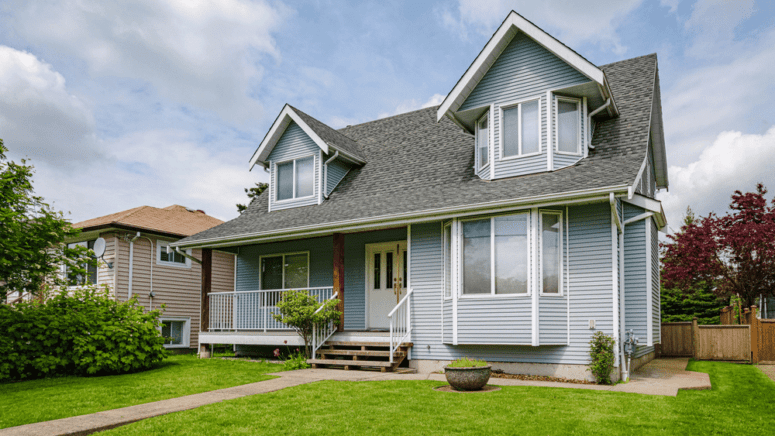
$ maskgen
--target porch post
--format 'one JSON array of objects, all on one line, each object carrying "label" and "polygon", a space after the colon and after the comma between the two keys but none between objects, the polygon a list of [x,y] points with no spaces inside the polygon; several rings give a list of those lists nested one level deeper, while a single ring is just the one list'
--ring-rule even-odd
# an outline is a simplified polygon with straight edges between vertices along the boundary
[{"label": "porch post", "polygon": [[338,233],[333,233],[333,292],[337,294],[340,301],[338,308],[341,314],[340,317],[340,322],[338,327],[338,331],[344,331],[344,234]]},{"label": "porch post", "polygon": [[[200,322],[199,327],[200,332],[206,332],[209,326],[209,295],[211,291],[212,281],[212,249],[204,248],[202,250],[201,277]],[[200,358],[211,358],[209,350],[206,345],[201,343],[201,336],[200,334],[199,355]]]}]

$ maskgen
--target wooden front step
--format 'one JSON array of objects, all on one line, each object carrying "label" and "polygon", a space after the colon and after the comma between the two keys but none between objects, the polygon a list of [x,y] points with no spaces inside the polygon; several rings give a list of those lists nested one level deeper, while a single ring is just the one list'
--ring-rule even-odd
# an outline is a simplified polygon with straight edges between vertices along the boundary
[{"label": "wooden front step", "polygon": [[414,344],[410,343],[403,343],[397,351],[393,353],[393,363],[390,362],[390,345],[386,342],[352,341],[327,341],[317,352],[313,359],[307,361],[315,368],[322,366],[338,366],[348,370],[352,367],[359,368],[378,368],[382,371],[395,371],[408,355],[408,349]]},{"label": "wooden front step", "polygon": [[[338,349],[324,349],[322,348],[318,350],[318,354],[325,355],[357,356],[376,357],[387,357],[391,356],[389,350],[360,350]],[[406,353],[403,351],[397,351],[393,356],[406,356]]]},{"label": "wooden front step", "polygon": [[344,366],[372,367],[383,367],[388,368],[394,365],[387,361],[354,360],[336,359],[309,359],[307,363],[316,364]]}]

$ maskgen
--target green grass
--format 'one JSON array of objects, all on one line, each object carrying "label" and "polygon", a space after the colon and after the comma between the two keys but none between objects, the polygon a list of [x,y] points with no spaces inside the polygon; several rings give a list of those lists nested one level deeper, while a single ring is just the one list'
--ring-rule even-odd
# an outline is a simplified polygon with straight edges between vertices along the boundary
[{"label": "green grass", "polygon": [[466,357],[461,358],[457,359],[452,362],[447,366],[451,368],[463,368],[480,367],[484,367],[488,365],[486,361],[475,359],[470,359]]},{"label": "green grass", "polygon": [[556,435],[628,435],[658,434],[662,435],[765,434],[772,431],[775,420],[775,384],[753,366],[708,362],[692,362],[688,369],[709,373],[714,389],[706,391],[680,391],[676,398],[588,390],[533,387],[505,387],[499,392],[466,394],[438,392],[431,388],[445,383],[428,381],[320,382],[248,397],[145,420],[106,432],[110,436],[126,435],[251,434],[312,435],[323,434],[350,435],[454,435],[458,434],[507,435],[517,434]]},{"label": "green grass", "polygon": [[154,369],[138,373],[113,376],[93,377],[65,377],[0,384],[0,429],[25,424],[91,413],[230,387],[275,378],[264,373],[282,371],[282,365],[264,363],[215,359],[200,359],[192,355],[177,355],[167,359]]}]

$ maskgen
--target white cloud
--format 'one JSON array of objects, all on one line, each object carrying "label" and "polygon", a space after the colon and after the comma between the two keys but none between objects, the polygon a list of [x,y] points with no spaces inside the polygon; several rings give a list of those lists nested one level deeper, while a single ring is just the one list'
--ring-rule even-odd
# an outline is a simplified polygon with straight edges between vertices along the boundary
[{"label": "white cloud", "polygon": [[95,122],[90,108],[79,98],[68,91],[64,77],[47,64],[31,54],[0,45],[0,135],[9,149],[11,156],[30,157],[37,161],[53,162],[62,165],[71,164],[77,161],[84,164],[100,156],[95,133]]},{"label": "white cloud", "polygon": [[235,204],[248,201],[243,189],[259,181],[267,181],[267,175],[261,171],[248,172],[247,158],[252,150],[215,144],[209,146],[198,143],[193,133],[169,129],[133,133],[108,144],[109,160],[102,165],[96,165],[73,174],[63,174],[62,168],[47,163],[36,165],[35,189],[38,194],[53,202],[56,207],[72,213],[71,218],[74,222],[124,210],[141,205],[163,207],[174,204],[205,210],[208,214],[226,220],[237,216]]},{"label": "white cloud", "polygon": [[32,44],[82,59],[94,75],[113,76],[140,80],[152,84],[160,95],[185,104],[214,111],[229,121],[242,122],[260,117],[261,105],[249,95],[263,73],[258,61],[264,55],[279,57],[272,35],[288,12],[282,5],[242,0],[139,0],[124,2],[77,0],[62,0],[50,2],[33,2],[19,1],[6,8],[15,31]]},{"label": "white cloud", "polygon": [[660,5],[669,8],[669,12],[674,14],[677,10],[678,5],[680,2],[680,0],[660,0]]},{"label": "white cloud", "polygon": [[761,182],[775,193],[775,172],[771,169],[775,158],[775,125],[763,134],[744,134],[738,131],[727,131],[719,134],[713,144],[703,150],[698,160],[685,166],[669,166],[670,192],[659,193],[672,231],[680,228],[681,220],[687,206],[691,207],[696,214],[705,216],[711,211],[721,215],[727,211],[733,192],[739,190],[745,192],[754,190],[757,183]]},{"label": "white cloud", "polygon": [[393,113],[386,112],[380,114],[378,118],[382,118],[405,113],[424,108],[440,105],[446,96],[441,94],[435,94],[422,104],[419,100],[413,99],[402,102],[398,105]]},{"label": "white cloud", "polygon": [[586,42],[597,44],[618,54],[623,54],[627,48],[622,46],[616,31],[622,19],[640,5],[643,0],[590,0],[584,1],[568,0],[546,1],[541,2],[531,1],[518,2],[506,0],[459,0],[457,12],[442,8],[439,13],[442,24],[465,39],[469,31],[477,32],[490,36],[512,9],[571,47]]},{"label": "white cloud", "polygon": [[705,0],[694,3],[691,17],[685,22],[685,28],[694,35],[692,45],[686,50],[686,54],[701,58],[714,58],[734,53],[733,48],[735,36],[734,31],[739,24],[754,13],[754,0]]},{"label": "white cloud", "polygon": [[760,35],[759,39],[735,50],[735,58],[725,62],[711,62],[707,65],[684,71],[680,78],[667,90],[663,90],[664,119],[668,150],[674,163],[685,164],[696,158],[701,150],[714,140],[715,135],[722,130],[763,131],[762,126],[770,126],[773,122],[770,96],[775,92],[775,83],[767,72],[775,70],[775,28]]}]

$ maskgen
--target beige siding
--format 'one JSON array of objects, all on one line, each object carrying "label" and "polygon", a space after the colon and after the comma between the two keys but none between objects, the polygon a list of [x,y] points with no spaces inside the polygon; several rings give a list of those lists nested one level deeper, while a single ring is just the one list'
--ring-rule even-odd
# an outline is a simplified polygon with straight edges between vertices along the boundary
[{"label": "beige siding", "polygon": [[[192,261],[190,267],[164,265],[159,263],[157,257],[157,241],[171,242],[171,239],[161,239],[151,236],[150,240],[143,236],[133,242],[132,293],[143,307],[157,309],[163,304],[165,305],[163,316],[190,318],[190,347],[197,347],[199,329],[201,282],[201,264]],[[234,287],[234,255],[214,251],[213,260],[213,292],[233,291]],[[117,297],[123,301],[128,298],[129,282],[129,267],[130,245],[126,240],[118,239],[118,260],[116,264],[117,282]],[[153,289],[155,296],[152,302],[149,296],[151,289],[151,273],[153,277]],[[201,250],[194,250],[192,254],[196,259],[201,259]]]},{"label": "beige siding", "polygon": [[102,234],[98,235],[106,240],[106,249],[103,257],[104,262],[99,263],[97,275],[97,285],[108,285],[113,296],[115,296],[115,279],[116,269],[114,268],[108,268],[107,263],[114,262],[114,266],[115,268],[116,239],[114,233],[104,233]]}]

